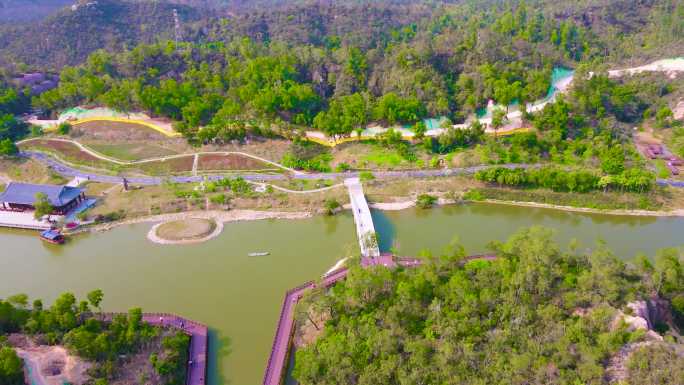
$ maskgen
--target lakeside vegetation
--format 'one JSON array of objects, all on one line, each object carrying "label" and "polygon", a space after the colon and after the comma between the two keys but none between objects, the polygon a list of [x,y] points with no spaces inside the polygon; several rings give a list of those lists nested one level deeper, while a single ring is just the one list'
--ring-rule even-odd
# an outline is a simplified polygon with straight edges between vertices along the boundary
[{"label": "lakeside vegetation", "polygon": [[[290,144],[271,150],[271,140],[251,147],[267,154],[269,159],[292,168],[315,172],[359,170],[367,176],[375,170],[456,167],[483,164],[542,164],[565,180],[541,181],[517,170],[506,177],[480,175],[481,180],[511,187],[542,188],[583,194],[602,189],[639,192],[653,206],[654,166],[661,177],[668,173],[661,161],[652,165],[639,154],[632,141],[633,127],[654,127],[667,131],[674,153],[680,151],[681,122],[674,120],[671,106],[684,95],[683,81],[660,74],[645,74],[617,79],[607,77],[606,70],[627,59],[641,62],[662,48],[678,49],[684,29],[671,17],[684,11],[676,2],[665,0],[640,5],[627,14],[612,0],[594,6],[605,8],[642,27],[631,28],[593,13],[589,5],[565,5],[544,1],[532,3],[516,0],[469,3],[378,2],[361,9],[359,4],[281,4],[261,13],[261,22],[240,6],[230,20],[194,13],[192,1],[180,12],[197,23],[185,26],[188,38],[178,44],[162,39],[152,44],[146,39],[116,50],[97,50],[97,42],[67,67],[60,64],[60,86],[36,96],[27,89],[16,89],[9,72],[2,73],[0,105],[0,151],[7,155],[17,154],[16,139],[42,134],[12,116],[27,112],[32,105],[50,116],[75,105],[106,106],[124,113],[140,110],[175,121],[175,128],[184,134],[190,146],[182,149],[176,143],[157,146],[135,140],[84,140],[85,145],[121,159],[141,159],[139,153],[159,155],[182,152],[193,146],[239,146],[269,138],[288,138]],[[475,121],[462,130],[450,127],[481,111],[491,99],[504,106],[519,105],[548,96],[553,69],[574,68],[575,79],[569,91],[534,115],[522,110],[522,124],[530,130],[502,137],[484,135],[484,127]],[[97,159],[69,144],[43,141],[30,145],[78,165],[94,167],[116,175],[140,173],[151,175],[189,174],[193,164],[191,156],[127,168]],[[389,130],[373,139],[334,150],[301,139],[303,130],[318,129],[333,137],[352,136],[371,122],[409,127],[416,135],[412,141],[404,140],[399,131]],[[206,164],[200,159],[199,169],[213,172],[274,171],[250,160],[216,159]],[[424,117],[437,118],[446,131],[438,137],[424,137]],[[84,133],[63,124],[56,134],[76,139]],[[628,42],[653,41],[642,53],[627,49]],[[119,12],[121,7],[104,2],[103,9]],[[498,113],[494,129],[505,124]],[[18,63],[8,63],[7,68],[25,68]],[[72,15],[74,20],[85,16],[79,11]],[[324,20],[329,28],[315,29]],[[294,10],[308,10],[294,18]],[[574,202],[590,200],[586,194]],[[226,164],[215,171],[210,166]]]},{"label": "lakeside vegetation", "polygon": [[110,322],[103,322],[98,313],[93,313],[93,309],[101,310],[100,305],[104,296],[101,290],[96,290],[87,294],[87,300],[78,300],[72,293],[64,293],[57,298],[52,306],[46,308],[41,300],[35,300],[30,304],[27,295],[16,295],[0,301],[0,384],[23,384],[24,375],[23,365],[6,338],[11,334],[18,333],[27,335],[37,344],[65,346],[69,352],[94,364],[87,373],[95,385],[105,385],[110,381],[115,381],[126,369],[126,363],[141,351],[152,352],[151,365],[155,372],[151,373],[143,372],[134,374],[140,378],[150,375],[155,375],[163,385],[179,385],[185,383],[185,370],[190,340],[188,336],[180,332],[172,332],[159,327],[152,326],[142,321],[142,311],[138,308],[132,309],[126,314],[115,315]]},{"label": "lakeside vegetation", "polygon": [[[663,250],[652,260],[642,256],[632,263],[624,263],[599,243],[592,251],[562,248],[553,242],[551,232],[540,227],[520,231],[504,243],[492,242],[491,248],[497,259],[468,260],[462,247],[454,243],[440,254],[424,253],[422,267],[399,269],[352,267],[347,279],[327,291],[310,291],[297,312],[301,325],[312,319],[323,319],[321,335],[312,344],[297,349],[294,376],[302,385],[331,384],[448,383],[471,384],[502,383],[607,383],[609,361],[624,345],[641,341],[656,341],[628,357],[628,374],[623,383],[640,384],[643,379],[659,379],[660,383],[676,384],[684,359],[672,348],[684,344],[680,332],[684,324],[684,257],[679,249]],[[664,340],[659,342],[620,319],[619,313],[634,314],[627,303],[640,300],[657,302],[665,315],[654,321]],[[649,352],[657,352],[660,360],[649,359]]]}]

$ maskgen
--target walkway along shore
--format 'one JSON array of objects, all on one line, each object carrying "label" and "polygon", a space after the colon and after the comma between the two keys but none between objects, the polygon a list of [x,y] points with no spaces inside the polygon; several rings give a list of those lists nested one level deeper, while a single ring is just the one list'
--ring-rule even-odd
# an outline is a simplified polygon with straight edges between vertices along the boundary
[{"label": "walkway along shore", "polygon": [[[187,372],[186,385],[206,385],[208,344],[208,329],[206,325],[175,315],[166,313],[143,313],[143,321],[151,325],[173,328],[181,331],[190,336],[190,345],[188,354],[189,360],[187,368]],[[126,315],[126,313],[117,313],[107,312],[105,313],[93,313],[95,317],[101,316],[103,321],[107,322],[111,322],[116,315]]]},{"label": "walkway along shore", "polygon": [[[419,170],[378,171],[372,172],[373,176],[380,179],[403,178],[421,178],[444,177],[473,174],[479,171],[493,167],[502,167],[511,169],[520,168],[530,168],[539,167],[539,164],[504,164],[500,165],[481,165],[469,167]],[[21,151],[20,156],[30,158],[40,162],[51,168],[60,175],[71,178],[78,177],[96,182],[120,184],[123,178],[119,176],[100,174],[93,172],[80,170],[57,160],[51,156],[44,153],[32,151]],[[272,174],[252,174],[248,173],[237,174],[246,180],[258,182],[278,180],[298,179],[307,180],[334,179],[360,177],[360,172],[307,173],[299,173],[294,175]],[[126,177],[127,181],[131,184],[148,185],[160,185],[168,181],[179,183],[198,183],[205,180],[214,181],[224,179],[225,175],[210,175],[208,176],[178,176],[156,177],[145,176],[141,177]],[[657,179],[658,185],[684,188],[684,181],[677,181],[666,179]]]},{"label": "walkway along shore", "polygon": [[[344,267],[326,274],[320,284],[310,281],[290,290],[287,291],[282,305],[278,323],[271,351],[264,375],[263,381],[263,385],[281,385],[284,373],[286,369],[285,364],[288,360],[291,346],[291,340],[295,331],[294,308],[307,290],[317,287],[321,287],[328,288],[346,277],[348,273],[348,268]],[[367,267],[380,265],[388,267],[396,267],[397,265],[405,267],[414,267],[418,266],[422,263],[420,260],[411,258],[394,258],[392,255],[384,254],[377,258],[362,258],[362,266]]]}]

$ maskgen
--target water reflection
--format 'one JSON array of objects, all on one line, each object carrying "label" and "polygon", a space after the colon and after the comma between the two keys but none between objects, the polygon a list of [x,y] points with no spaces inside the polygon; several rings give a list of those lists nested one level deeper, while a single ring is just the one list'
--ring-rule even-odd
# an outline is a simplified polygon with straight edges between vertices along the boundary
[{"label": "water reflection", "polygon": [[379,248],[381,252],[389,252],[394,248],[399,246],[395,244],[396,234],[396,227],[384,211],[375,210],[371,210],[371,214],[378,239]]},{"label": "water reflection", "polygon": [[220,332],[213,328],[209,328],[208,333],[208,340],[207,373],[207,384],[228,385],[232,383],[223,371],[223,367],[220,363],[225,361],[232,352],[232,340],[227,336],[222,335]]}]

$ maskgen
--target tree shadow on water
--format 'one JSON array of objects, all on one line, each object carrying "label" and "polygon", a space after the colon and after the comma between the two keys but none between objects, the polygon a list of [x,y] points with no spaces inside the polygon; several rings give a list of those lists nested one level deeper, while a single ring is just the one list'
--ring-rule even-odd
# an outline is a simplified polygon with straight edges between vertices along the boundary
[{"label": "tree shadow on water", "polygon": [[388,217],[384,212],[377,210],[371,210],[371,213],[378,240],[379,247],[381,252],[390,252],[394,244],[396,236],[396,229]]},{"label": "tree shadow on water", "polygon": [[208,333],[208,346],[207,369],[207,385],[232,385],[230,379],[226,378],[226,374],[223,371],[223,367],[222,363],[232,352],[232,340],[227,336],[221,336],[214,328],[209,328]]}]

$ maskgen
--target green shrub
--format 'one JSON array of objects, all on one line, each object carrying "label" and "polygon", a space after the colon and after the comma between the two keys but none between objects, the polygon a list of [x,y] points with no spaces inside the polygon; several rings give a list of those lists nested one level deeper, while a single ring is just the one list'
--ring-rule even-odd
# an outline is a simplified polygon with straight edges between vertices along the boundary
[{"label": "green shrub", "polygon": [[349,164],[345,163],[341,163],[337,165],[336,170],[338,172],[345,172],[351,169],[351,167]]},{"label": "green shrub", "polygon": [[104,223],[117,221],[123,219],[126,215],[125,211],[122,209],[120,210],[111,212],[101,215],[96,216],[95,221],[97,223]]},{"label": "green shrub", "polygon": [[56,131],[59,135],[68,135],[72,128],[71,124],[67,122],[63,122],[59,124]]},{"label": "green shrub", "polygon": [[210,201],[211,203],[223,205],[227,203],[228,201],[228,199],[226,195],[224,194],[219,194],[210,197]]},{"label": "green shrub", "polygon": [[333,198],[330,198],[325,201],[325,214],[328,215],[334,215],[337,209],[338,209],[342,206],[341,205],[337,200]]},{"label": "green shrub", "polygon": [[363,171],[359,173],[359,177],[361,181],[371,181],[375,179],[375,177],[372,172],[368,171]]},{"label": "green shrub", "polygon": [[431,207],[437,202],[438,198],[434,196],[427,194],[421,194],[417,197],[416,204],[419,208],[426,209]]},{"label": "green shrub", "polygon": [[476,189],[466,191],[463,195],[463,200],[474,201],[482,201],[486,198],[485,197],[480,190]]}]

